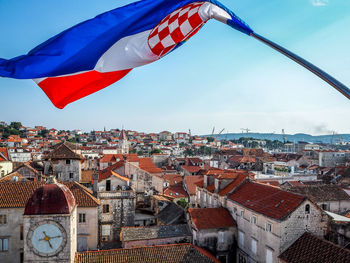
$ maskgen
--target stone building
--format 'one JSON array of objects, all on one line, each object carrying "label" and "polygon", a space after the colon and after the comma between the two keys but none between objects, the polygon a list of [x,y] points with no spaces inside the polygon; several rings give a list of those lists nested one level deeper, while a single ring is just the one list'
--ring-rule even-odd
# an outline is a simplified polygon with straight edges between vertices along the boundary
[{"label": "stone building", "polygon": [[206,249],[210,251],[223,263],[233,262],[235,258],[235,249],[237,237],[237,226],[235,222],[227,209],[223,208],[190,208],[188,211],[188,221],[192,231],[193,239],[193,243],[198,246]]},{"label": "stone building", "polygon": [[35,190],[29,199],[25,207],[23,219],[24,255],[24,263],[45,262],[52,262],[73,263],[77,246],[76,234],[77,216],[77,206],[72,192],[65,186],[61,184],[51,183],[47,183]]},{"label": "stone building", "polygon": [[130,187],[130,179],[119,174],[113,171],[114,165],[99,172],[98,177],[97,174],[94,175],[93,182],[94,191],[101,202],[99,217],[99,225],[100,239],[102,246],[115,246],[114,243],[120,241],[120,232],[122,227],[130,226],[134,226],[135,212],[135,196],[133,191]]},{"label": "stone building", "polygon": [[225,207],[227,196],[231,193],[238,187],[245,182],[250,178],[251,174],[245,171],[241,170],[226,170],[216,169],[214,170],[208,170],[204,176],[203,180],[196,184],[196,192],[195,205],[196,207],[207,208]]},{"label": "stone building", "polygon": [[[55,146],[53,150],[49,154],[45,156],[44,161],[44,174],[47,175],[50,173],[55,174],[58,180],[63,181],[73,181],[80,182],[81,178],[81,165],[83,158],[81,155],[74,152],[74,145],[67,142],[63,142]],[[49,172],[51,168],[53,171]]]},{"label": "stone building", "polygon": [[[23,262],[24,236],[23,227],[24,223],[23,219],[24,209],[28,200],[35,190],[41,187],[44,183],[29,181],[21,181],[17,182],[0,182],[0,239],[7,244],[7,249],[0,252],[2,262],[11,263]],[[78,251],[91,250],[97,249],[98,245],[98,207],[100,203],[97,199],[93,197],[90,191],[76,182],[66,182],[64,184],[73,194],[77,204],[77,221],[76,225],[77,245]]]},{"label": "stone building", "polygon": [[307,231],[321,237],[327,233],[328,218],[317,205],[305,197],[300,195],[282,190],[276,187],[261,184],[252,182],[247,182],[240,186],[231,194],[227,198],[225,206],[231,213],[237,224],[238,232],[238,245],[237,258],[238,262],[266,262],[271,263],[278,262],[278,256],[305,232]]}]

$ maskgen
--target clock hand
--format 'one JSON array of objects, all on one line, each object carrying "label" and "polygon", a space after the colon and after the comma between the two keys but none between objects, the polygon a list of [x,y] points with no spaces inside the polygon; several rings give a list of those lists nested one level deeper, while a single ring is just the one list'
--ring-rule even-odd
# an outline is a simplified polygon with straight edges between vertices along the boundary
[{"label": "clock hand", "polygon": [[50,242],[50,240],[47,240],[48,243],[51,249],[53,248]]},{"label": "clock hand", "polygon": [[50,239],[59,238],[63,236],[53,236],[55,237],[50,237]]}]

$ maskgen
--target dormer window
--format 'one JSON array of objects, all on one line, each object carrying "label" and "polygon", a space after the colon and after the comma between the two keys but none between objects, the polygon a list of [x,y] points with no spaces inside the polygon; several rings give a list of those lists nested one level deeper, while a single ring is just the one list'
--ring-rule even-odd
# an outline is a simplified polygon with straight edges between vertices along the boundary
[{"label": "dormer window", "polygon": [[311,205],[307,204],[305,206],[305,214],[310,214],[310,206]]},{"label": "dormer window", "polygon": [[66,160],[66,164],[69,165],[71,164],[71,160]]}]

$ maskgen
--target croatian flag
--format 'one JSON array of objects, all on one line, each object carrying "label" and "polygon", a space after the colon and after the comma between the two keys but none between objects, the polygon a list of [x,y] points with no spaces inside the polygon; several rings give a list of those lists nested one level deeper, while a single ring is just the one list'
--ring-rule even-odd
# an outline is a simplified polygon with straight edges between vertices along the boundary
[{"label": "croatian flag", "polygon": [[63,108],[70,103],[104,88],[118,81],[130,72],[133,68],[147,64],[159,59],[175,49],[191,37],[211,18],[224,22],[245,33],[249,34],[252,30],[230,11],[218,2],[214,1],[182,0],[144,0],[104,13],[90,20],[81,23],[53,37],[30,51],[27,55],[21,56],[8,60],[0,59],[0,76],[22,79],[33,79],[47,95],[56,107]]},{"label": "croatian flag", "polygon": [[198,31],[208,20],[213,18],[257,39],[288,57],[306,68],[324,80],[350,99],[350,90],[343,84],[312,64],[284,48],[257,34],[246,24],[231,11],[215,0],[143,0],[102,14],[90,20],[81,23],[53,37],[30,51],[27,55],[21,56],[8,60],[0,59],[0,76],[21,79],[33,79],[42,89],[56,107],[63,108],[68,104],[104,88],[118,81],[130,72],[133,68],[153,62],[166,55],[181,45]]}]

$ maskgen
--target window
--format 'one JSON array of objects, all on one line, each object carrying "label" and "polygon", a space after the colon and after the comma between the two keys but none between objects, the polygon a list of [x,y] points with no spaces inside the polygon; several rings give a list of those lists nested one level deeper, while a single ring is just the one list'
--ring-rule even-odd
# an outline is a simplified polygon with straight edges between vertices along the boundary
[{"label": "window", "polygon": [[213,196],[209,195],[209,204],[213,203],[212,202],[212,197]]},{"label": "window", "polygon": [[244,210],[241,210],[241,216],[243,219],[244,215]]},{"label": "window", "polygon": [[266,248],[266,257],[265,262],[268,263],[272,263],[273,261],[273,252],[270,248]]},{"label": "window", "polygon": [[103,213],[109,213],[109,206],[110,205],[107,204],[103,205]]},{"label": "window", "polygon": [[72,179],[73,179],[74,175],[74,173],[69,173],[69,178]]},{"label": "window", "polygon": [[86,223],[86,214],[84,213],[79,213],[79,223]]},{"label": "window", "polygon": [[111,181],[110,180],[106,180],[106,191],[111,191]]},{"label": "window", "polygon": [[307,204],[305,206],[305,212],[306,214],[310,214],[310,206],[311,205]]},{"label": "window", "polygon": [[110,236],[111,229],[111,225],[102,225],[102,236]]},{"label": "window", "polygon": [[0,238],[0,252],[3,251],[8,251],[8,238]]},{"label": "window", "polygon": [[251,250],[254,255],[258,254],[257,253],[257,240],[253,238],[251,240]]},{"label": "window", "polygon": [[23,240],[24,234],[24,230],[23,225],[20,225],[20,240]]},{"label": "window", "polygon": [[266,223],[266,228],[264,229],[268,232],[272,232],[272,224],[270,223]]},{"label": "window", "polygon": [[197,190],[197,194],[199,201],[200,199],[200,193],[202,192],[198,191]]},{"label": "window", "polygon": [[250,223],[256,224],[257,223],[257,219],[256,216],[252,216],[250,221],[252,222]]},{"label": "window", "polygon": [[206,201],[206,193],[203,194],[204,200],[205,203]]},{"label": "window", "polygon": [[0,216],[0,225],[6,225],[7,223],[7,215],[3,214],[1,215]]},{"label": "window", "polygon": [[66,164],[69,165],[71,164],[71,160],[66,160]]},{"label": "window", "polygon": [[218,238],[220,243],[224,243],[225,241],[225,232],[221,231],[220,233],[219,231],[219,237]]},{"label": "window", "polygon": [[321,207],[323,210],[327,210],[327,204],[322,204]]},{"label": "window", "polygon": [[244,246],[244,233],[241,231],[239,231],[239,244],[242,246]]}]

